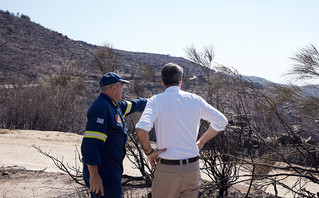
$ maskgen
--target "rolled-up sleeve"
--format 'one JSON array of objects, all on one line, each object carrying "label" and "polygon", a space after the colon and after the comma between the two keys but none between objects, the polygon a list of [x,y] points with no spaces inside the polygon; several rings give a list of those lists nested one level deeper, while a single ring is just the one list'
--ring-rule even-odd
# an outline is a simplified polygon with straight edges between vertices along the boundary
[{"label": "rolled-up sleeve", "polygon": [[140,118],[139,122],[136,124],[136,128],[138,128],[142,129],[146,131],[150,131],[152,129],[153,125],[154,122],[158,115],[158,107],[156,103],[155,97],[153,96],[152,98],[148,99],[146,106],[142,115]]},{"label": "rolled-up sleeve", "polygon": [[205,120],[209,121],[212,128],[217,131],[221,131],[224,130],[228,123],[228,121],[226,117],[219,111],[213,107],[204,100],[201,97],[201,118]]}]

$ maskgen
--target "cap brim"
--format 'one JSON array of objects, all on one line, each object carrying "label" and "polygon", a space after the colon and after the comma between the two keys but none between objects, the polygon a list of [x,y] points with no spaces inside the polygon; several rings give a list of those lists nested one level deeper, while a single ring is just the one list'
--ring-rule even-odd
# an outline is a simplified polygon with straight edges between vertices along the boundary
[{"label": "cap brim", "polygon": [[120,81],[124,83],[126,83],[130,84],[130,82],[126,80],[121,79]]}]

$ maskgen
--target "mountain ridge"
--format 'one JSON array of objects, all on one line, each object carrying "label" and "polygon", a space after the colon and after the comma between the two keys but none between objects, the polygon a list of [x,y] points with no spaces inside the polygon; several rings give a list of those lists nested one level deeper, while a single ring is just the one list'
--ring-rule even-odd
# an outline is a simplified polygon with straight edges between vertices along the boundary
[{"label": "mountain ridge", "polygon": [[[32,81],[37,78],[49,75],[59,70],[61,66],[70,62],[76,62],[81,69],[83,69],[82,74],[89,78],[96,78],[101,75],[90,65],[95,51],[102,47],[87,43],[83,41],[76,41],[69,38],[61,33],[48,29],[34,22],[26,15],[16,16],[8,11],[0,11],[0,82],[6,80],[5,76],[10,76],[13,80],[15,77],[24,78]],[[115,49],[119,71],[128,76],[133,76],[141,67],[143,63],[149,64],[159,69],[163,65],[169,62],[174,62],[181,65],[197,75],[200,75],[200,67],[190,67],[196,64],[181,57],[174,57],[167,55],[155,54],[143,52],[132,52]]]},{"label": "mountain ridge", "polygon": [[[80,69],[84,77],[91,79],[98,79],[101,74],[94,68],[90,65],[96,50],[102,47],[79,40],[71,40],[68,36],[53,30],[48,29],[37,23],[32,21],[30,17],[22,14],[17,16],[10,12],[0,10],[0,83],[4,81],[8,81],[7,77],[14,79],[17,77],[31,81],[37,78],[49,75],[58,71],[63,65],[75,62]],[[155,67],[159,73],[161,66],[169,62],[173,62],[181,65],[193,76],[202,76],[202,71],[198,65],[182,57],[176,57],[168,55],[143,52],[137,52],[114,49],[118,65],[119,73],[131,79],[141,69],[141,65],[145,63]],[[261,77],[253,76],[243,76],[247,81],[251,81],[259,86],[266,87],[273,84],[277,84]]]}]

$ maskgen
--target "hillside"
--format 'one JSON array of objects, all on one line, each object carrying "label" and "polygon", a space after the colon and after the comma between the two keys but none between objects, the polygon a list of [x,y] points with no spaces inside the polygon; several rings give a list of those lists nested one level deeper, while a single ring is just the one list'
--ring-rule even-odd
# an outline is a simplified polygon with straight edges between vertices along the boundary
[{"label": "hillside", "polygon": [[[25,15],[16,16],[8,11],[4,11],[0,10],[0,83],[4,81],[9,81],[18,77],[31,81],[39,77],[46,76],[56,72],[61,66],[71,62],[75,63],[80,69],[79,73],[89,79],[98,79],[100,76],[95,69],[90,66],[94,52],[102,46],[92,45],[82,41],[76,41],[71,39],[66,35],[46,28],[36,23],[31,21],[30,17]],[[137,52],[132,52],[116,49],[117,62],[119,71],[128,78],[131,78],[134,74],[139,72],[142,64],[146,63],[154,67],[159,71],[161,66],[169,62],[174,62],[183,66],[190,74],[198,76],[202,73],[199,66],[188,60],[181,57],[174,57],[167,55]],[[273,83],[260,77],[250,76],[248,78],[254,82],[259,84],[264,87]]]},{"label": "hillside", "polygon": [[[11,80],[15,77],[22,77],[30,80],[50,74],[57,71],[59,67],[70,62],[76,62],[81,69],[83,75],[90,78],[91,77],[99,76],[90,65],[94,52],[99,46],[92,45],[81,41],[75,41],[60,33],[48,29],[34,22],[27,16],[23,15],[19,16],[15,16],[9,12],[0,11],[0,80],[3,81],[9,76]],[[147,63],[155,67],[159,67],[168,62],[174,62],[182,65],[187,68],[194,63],[183,58],[157,54],[131,52],[120,50],[115,50],[119,72],[128,73],[133,73],[137,72],[142,63]],[[192,68],[192,72],[196,73],[200,71],[195,68],[195,72]]]},{"label": "hillside", "polygon": [[78,60],[82,66],[87,65],[93,53],[93,50],[97,47],[81,42],[71,41],[68,37],[56,32],[47,29],[38,24],[31,22],[28,17],[16,17],[7,12],[0,11],[0,67],[1,76],[9,76],[12,78],[17,76],[22,77],[26,77],[29,79],[34,79],[34,78],[49,74],[53,71],[55,71],[63,64],[68,61]]}]

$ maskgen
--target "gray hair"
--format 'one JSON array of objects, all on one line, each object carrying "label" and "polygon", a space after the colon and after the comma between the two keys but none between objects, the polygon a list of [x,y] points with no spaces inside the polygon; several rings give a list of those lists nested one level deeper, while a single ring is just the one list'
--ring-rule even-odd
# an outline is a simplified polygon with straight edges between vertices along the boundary
[{"label": "gray hair", "polygon": [[121,83],[119,82],[113,84],[102,86],[101,88],[101,92],[106,92],[113,86],[117,86]]}]

